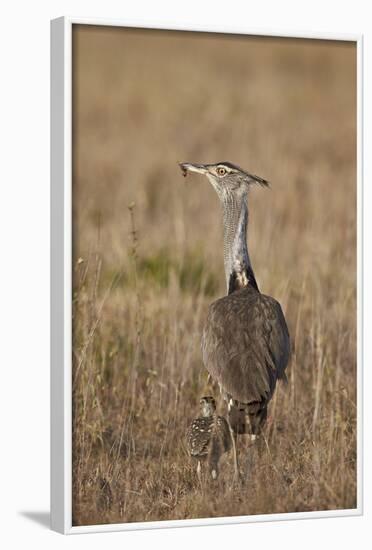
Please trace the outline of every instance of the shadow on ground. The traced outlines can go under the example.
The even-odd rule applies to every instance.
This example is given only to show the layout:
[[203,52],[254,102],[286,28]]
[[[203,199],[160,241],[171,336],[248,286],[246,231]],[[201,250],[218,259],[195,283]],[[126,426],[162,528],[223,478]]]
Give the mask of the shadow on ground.
[[40,525],[47,528],[50,528],[50,514],[49,512],[37,511],[23,511],[19,512],[20,515],[27,518]]

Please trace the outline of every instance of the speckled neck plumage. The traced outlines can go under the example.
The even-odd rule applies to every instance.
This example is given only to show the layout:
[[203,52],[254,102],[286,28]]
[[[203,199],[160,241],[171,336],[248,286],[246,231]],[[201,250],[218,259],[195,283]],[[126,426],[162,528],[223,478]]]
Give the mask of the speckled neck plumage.
[[246,194],[237,195],[233,193],[226,193],[222,199],[223,213],[224,249],[224,261],[227,290],[228,294],[245,287],[249,285],[258,290],[258,287],[251,264],[248,251],[247,243],[248,210]]

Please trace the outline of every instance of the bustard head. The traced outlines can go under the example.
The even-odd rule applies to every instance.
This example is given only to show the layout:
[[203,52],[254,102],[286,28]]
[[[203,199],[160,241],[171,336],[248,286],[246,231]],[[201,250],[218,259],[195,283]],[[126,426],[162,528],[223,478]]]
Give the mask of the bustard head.
[[180,167],[184,176],[189,172],[195,172],[206,176],[216,191],[222,201],[228,194],[240,195],[245,196],[251,184],[256,184],[267,187],[269,185],[267,181],[255,175],[250,174],[238,166],[226,161],[213,164],[180,163]]
[[252,268],[248,252],[246,238],[248,215],[247,197],[250,186],[254,184],[269,187],[268,182],[262,178],[251,174],[229,162],[225,161],[213,164],[180,163],[180,167],[184,176],[189,172],[195,172],[206,176],[216,191],[223,207],[224,245],[224,260],[226,283],[228,293],[250,285],[259,290]]
[[212,417],[216,410],[216,406],[215,399],[211,396],[205,396],[200,399],[200,403],[202,414],[202,416],[207,417]]

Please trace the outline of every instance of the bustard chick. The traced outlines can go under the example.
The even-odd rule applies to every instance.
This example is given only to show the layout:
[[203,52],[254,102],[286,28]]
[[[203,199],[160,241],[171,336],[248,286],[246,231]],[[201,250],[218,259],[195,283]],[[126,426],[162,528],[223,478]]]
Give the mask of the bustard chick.
[[218,465],[220,458],[225,452],[229,451],[232,445],[232,438],[228,424],[225,418],[216,414],[216,406],[215,399],[211,396],[205,396],[200,399],[201,412],[202,416],[194,419],[189,428],[187,434],[187,440],[190,456],[198,460],[197,473],[201,483],[201,461],[207,461],[210,474],[213,479],[218,478]]

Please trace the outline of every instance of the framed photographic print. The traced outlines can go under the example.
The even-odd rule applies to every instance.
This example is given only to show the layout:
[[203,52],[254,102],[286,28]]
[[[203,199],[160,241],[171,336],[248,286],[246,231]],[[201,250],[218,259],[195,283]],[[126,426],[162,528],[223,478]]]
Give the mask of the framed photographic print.
[[52,449],[51,499],[53,529],[65,533],[353,515],[362,513],[361,320],[361,36],[251,34],[250,29],[176,28],[145,28],[125,22],[62,18],[52,21],[52,205]]

